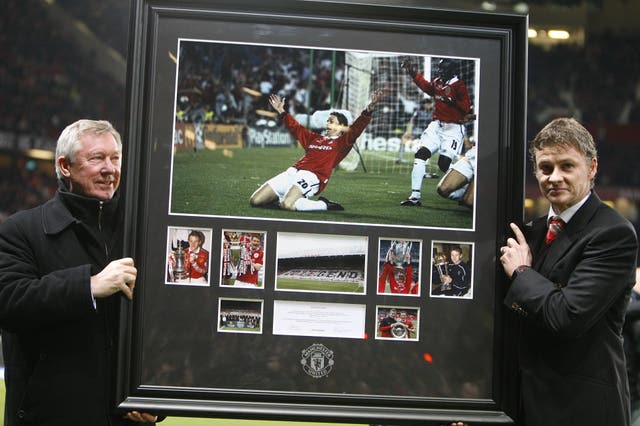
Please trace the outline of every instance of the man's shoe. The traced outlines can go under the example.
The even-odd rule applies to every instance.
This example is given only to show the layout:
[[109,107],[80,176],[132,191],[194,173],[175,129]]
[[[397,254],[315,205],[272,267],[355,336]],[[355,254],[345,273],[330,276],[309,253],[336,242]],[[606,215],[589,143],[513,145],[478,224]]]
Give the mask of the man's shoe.
[[420,199],[416,198],[408,198],[408,199],[401,202],[400,205],[403,206],[421,206],[421,202]]
[[340,211],[344,210],[343,206],[338,203],[330,201],[324,197],[319,197],[319,200],[324,202],[327,206],[327,210],[331,210]]
[[439,178],[439,175],[436,173],[430,172],[426,172],[423,177],[425,179],[435,179]]

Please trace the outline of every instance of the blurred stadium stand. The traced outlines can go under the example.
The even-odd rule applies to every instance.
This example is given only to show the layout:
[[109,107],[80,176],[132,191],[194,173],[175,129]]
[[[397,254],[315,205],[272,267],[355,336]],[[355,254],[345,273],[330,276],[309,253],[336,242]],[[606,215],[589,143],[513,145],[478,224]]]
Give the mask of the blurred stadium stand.
[[[32,148],[52,148],[63,126],[81,117],[106,118],[124,131],[125,113],[125,62],[128,40],[129,2],[117,0],[4,0],[1,20],[0,45],[3,56],[0,68],[0,221],[13,212],[35,205],[50,197],[56,186],[52,159],[40,160],[28,150]],[[640,199],[640,172],[634,164],[640,153],[640,33],[632,17],[637,15],[638,3],[630,0],[563,0],[550,1],[534,0],[528,5],[531,27],[546,28],[564,23],[576,37],[563,43],[531,38],[529,59],[528,136],[532,137],[550,118],[561,115],[572,115],[582,121],[597,137],[602,161],[598,177],[599,193],[618,208],[638,226],[637,206]],[[211,78],[200,90],[206,92],[199,104],[189,106],[193,110],[200,108],[215,111],[216,103],[237,104],[235,113],[227,114],[224,120],[257,120],[251,110],[262,106],[257,102],[251,102],[227,81]],[[246,72],[245,77],[259,90],[262,74],[274,82],[285,73],[297,73],[302,80],[308,71],[301,58],[292,58],[289,69],[274,66],[260,73]],[[326,58],[318,57],[313,72],[318,74],[311,106],[320,107],[326,100]],[[537,202],[537,190],[530,173],[527,184],[527,216],[545,207]],[[502,0],[482,4],[499,12],[512,12],[521,2]],[[305,83],[289,88],[291,99],[308,97]],[[447,2],[447,7],[478,9],[479,2],[455,1]],[[415,4],[428,5],[430,0],[415,0]],[[274,63],[283,63],[281,58],[274,58]]]

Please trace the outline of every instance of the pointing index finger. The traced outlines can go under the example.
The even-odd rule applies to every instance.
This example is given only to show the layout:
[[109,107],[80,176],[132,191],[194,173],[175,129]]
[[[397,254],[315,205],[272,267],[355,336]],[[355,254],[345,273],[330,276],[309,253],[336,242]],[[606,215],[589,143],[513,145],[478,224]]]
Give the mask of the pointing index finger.
[[525,244],[526,244],[526,240],[524,235],[517,225],[514,223],[510,223],[510,227],[514,233],[515,236],[517,241],[520,245]]

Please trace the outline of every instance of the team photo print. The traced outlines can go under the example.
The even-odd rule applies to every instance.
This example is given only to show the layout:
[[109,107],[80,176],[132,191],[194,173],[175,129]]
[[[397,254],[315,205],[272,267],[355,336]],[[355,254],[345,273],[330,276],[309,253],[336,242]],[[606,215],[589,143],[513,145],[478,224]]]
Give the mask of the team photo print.
[[182,227],[168,227],[166,264],[165,269],[166,284],[205,286],[209,286],[209,279],[211,244],[211,237],[212,233],[211,229],[205,229]]
[[443,297],[462,298],[469,299],[473,298],[473,265],[474,243],[446,242],[434,242],[432,243],[431,274],[431,284],[430,295],[434,297]]
[[329,235],[323,234],[304,234],[280,232],[277,236],[277,245],[276,290],[323,293],[344,293],[365,294],[366,288],[367,238],[359,236]]
[[237,288],[264,289],[264,266],[266,233],[253,231],[222,230],[221,253],[221,276],[220,285]]
[[177,48],[173,142],[171,165],[170,214],[332,222],[460,229],[475,229],[475,187],[480,61],[475,58],[406,54],[399,52],[357,51],[261,44],[245,44],[205,40],[179,39]]
[[261,300],[220,298],[218,307],[219,319],[217,330],[220,332],[233,333],[249,333],[262,334],[263,304],[265,303]]

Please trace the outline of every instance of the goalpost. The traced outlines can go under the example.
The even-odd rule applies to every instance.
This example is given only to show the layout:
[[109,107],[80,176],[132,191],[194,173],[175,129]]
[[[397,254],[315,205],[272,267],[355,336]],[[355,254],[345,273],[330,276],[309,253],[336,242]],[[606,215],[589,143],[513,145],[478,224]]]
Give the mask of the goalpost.
[[[377,106],[371,122],[367,127],[354,148],[341,164],[341,169],[354,170],[363,162],[367,172],[376,173],[410,173],[413,161],[413,155],[417,149],[415,142],[431,120],[430,97],[421,91],[412,80],[400,67],[402,60],[408,60],[417,65],[418,72],[422,73],[429,81],[436,77],[432,71],[441,58],[432,56],[406,56],[361,52],[347,52],[345,60],[345,76],[341,94],[341,107],[349,111],[356,117],[365,106],[374,90],[382,90],[385,97]],[[476,106],[477,92],[476,76],[478,73],[478,60],[460,59],[460,77],[468,88],[472,106]],[[467,126],[467,136],[472,137],[476,134],[475,121]],[[427,172],[439,172],[436,157]]]

